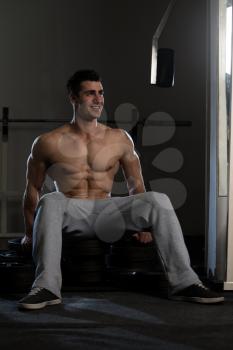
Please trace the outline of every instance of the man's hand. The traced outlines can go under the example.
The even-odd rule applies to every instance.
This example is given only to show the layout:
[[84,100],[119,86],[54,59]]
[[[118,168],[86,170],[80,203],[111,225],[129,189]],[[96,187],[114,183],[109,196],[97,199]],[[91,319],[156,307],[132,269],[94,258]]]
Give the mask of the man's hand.
[[32,250],[32,237],[30,237],[26,235],[22,238],[21,243],[21,247],[24,252],[28,252]]
[[153,241],[153,238],[151,233],[149,232],[138,232],[134,234],[133,233],[133,237],[137,240],[142,243],[149,243]]

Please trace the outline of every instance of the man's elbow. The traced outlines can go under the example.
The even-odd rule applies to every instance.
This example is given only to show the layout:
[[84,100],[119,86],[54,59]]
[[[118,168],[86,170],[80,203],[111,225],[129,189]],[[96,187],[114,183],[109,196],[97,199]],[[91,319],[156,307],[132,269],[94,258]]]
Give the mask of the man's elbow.
[[146,192],[146,190],[144,184],[137,184],[139,185],[132,186],[128,186],[129,195],[133,195]]

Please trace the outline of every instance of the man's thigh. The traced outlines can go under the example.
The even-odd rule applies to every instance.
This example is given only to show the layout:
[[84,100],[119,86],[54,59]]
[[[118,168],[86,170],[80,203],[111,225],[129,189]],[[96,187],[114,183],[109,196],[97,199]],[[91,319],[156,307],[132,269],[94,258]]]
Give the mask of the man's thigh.
[[75,199],[70,199],[68,202],[65,214],[64,213],[63,230],[63,239],[70,238],[75,236],[78,238],[87,237],[85,238],[92,237],[96,237],[93,230],[94,222],[96,217],[97,216],[93,214],[94,202],[95,201]]
[[144,198],[143,194],[125,197],[114,197],[105,202],[99,203],[97,202],[95,207],[96,219],[94,225],[94,230],[97,236],[102,240],[108,242],[113,242],[120,239],[126,231],[130,231],[134,232],[142,230],[149,226],[148,217],[151,210],[151,205]]

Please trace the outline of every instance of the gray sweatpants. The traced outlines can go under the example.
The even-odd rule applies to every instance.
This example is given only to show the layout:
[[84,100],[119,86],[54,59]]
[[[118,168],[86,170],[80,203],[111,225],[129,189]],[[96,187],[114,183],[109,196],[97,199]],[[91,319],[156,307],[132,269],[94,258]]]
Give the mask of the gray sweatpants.
[[60,265],[62,246],[62,238],[67,236],[72,233],[89,238],[98,236],[102,240],[106,242],[112,242],[116,241],[124,235],[125,230],[137,232],[144,230],[147,228],[151,230],[155,241],[158,252],[162,260],[165,269],[172,293],[176,292],[194,283],[200,283],[199,278],[190,266],[190,261],[188,252],[184,242],[182,231],[176,215],[168,197],[164,194],[155,192],[147,192],[125,197],[116,197],[94,200],[72,198],[68,198],[60,192],[53,192],[43,196],[38,203],[33,232],[33,257],[36,267],[35,280],[32,287],[44,287],[59,297],[61,297],[60,291],[62,282],[61,269]]

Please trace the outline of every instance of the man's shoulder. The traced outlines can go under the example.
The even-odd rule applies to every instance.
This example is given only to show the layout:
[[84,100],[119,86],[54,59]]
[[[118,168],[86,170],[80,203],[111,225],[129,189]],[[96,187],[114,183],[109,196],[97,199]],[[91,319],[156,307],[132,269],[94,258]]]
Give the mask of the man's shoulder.
[[118,128],[112,128],[108,126],[106,128],[107,133],[110,133],[108,134],[112,136],[110,137],[114,137],[114,136],[119,139],[126,140],[126,139],[131,137],[129,135],[125,130]]
[[130,135],[126,130],[118,128],[114,128],[110,130],[112,130],[114,137],[115,135],[115,140],[120,143],[123,148],[123,146],[130,147],[134,147],[134,144],[132,139]]
[[63,134],[67,132],[68,132],[69,126],[66,124],[51,130],[42,134],[37,137],[37,140],[44,143],[44,142],[48,143],[52,142],[58,138]]
[[33,144],[32,149],[37,150],[48,150],[54,145],[56,145],[58,140],[61,135],[67,132],[68,126],[66,125],[62,125],[64,126],[59,127],[47,132],[40,135],[34,140]]
[[128,132],[123,129],[117,128],[109,128],[108,131],[109,134],[108,135],[106,138],[106,143],[113,144],[115,145],[120,153],[122,153],[122,155],[134,149],[134,144],[132,139]]

